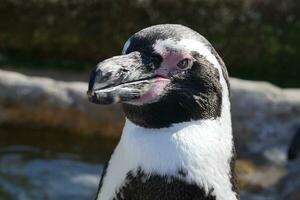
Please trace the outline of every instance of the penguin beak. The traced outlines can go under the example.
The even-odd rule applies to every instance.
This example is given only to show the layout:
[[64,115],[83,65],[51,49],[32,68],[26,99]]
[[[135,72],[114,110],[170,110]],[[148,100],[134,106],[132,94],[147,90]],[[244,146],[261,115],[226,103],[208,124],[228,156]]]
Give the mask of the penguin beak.
[[151,60],[151,59],[143,55],[139,52],[133,52],[126,55],[116,56],[103,61],[98,64],[95,69],[91,72],[88,89],[87,93],[89,101],[98,104],[112,104],[120,102],[124,102],[124,103],[133,101],[142,97],[150,88],[154,78],[153,72],[155,69]]

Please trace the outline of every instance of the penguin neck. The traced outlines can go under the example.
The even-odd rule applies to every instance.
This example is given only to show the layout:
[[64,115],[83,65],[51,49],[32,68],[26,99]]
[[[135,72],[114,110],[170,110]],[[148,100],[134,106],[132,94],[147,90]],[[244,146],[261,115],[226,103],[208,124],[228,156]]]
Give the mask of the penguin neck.
[[[142,133],[143,135],[148,134],[154,134],[159,136],[164,134],[168,134],[170,135],[180,133],[187,130],[191,127],[197,128],[200,132],[209,132],[213,128],[215,132],[219,132],[220,136],[232,136],[231,112],[230,107],[229,92],[228,88],[226,84],[222,84],[223,86],[222,102],[221,109],[221,116],[213,119],[203,119],[187,121],[172,124],[170,127],[156,128],[147,128],[136,124],[132,122],[127,117],[125,122],[125,126],[123,130],[122,136],[136,132],[137,133]],[[207,133],[207,137],[209,137],[209,133]]]

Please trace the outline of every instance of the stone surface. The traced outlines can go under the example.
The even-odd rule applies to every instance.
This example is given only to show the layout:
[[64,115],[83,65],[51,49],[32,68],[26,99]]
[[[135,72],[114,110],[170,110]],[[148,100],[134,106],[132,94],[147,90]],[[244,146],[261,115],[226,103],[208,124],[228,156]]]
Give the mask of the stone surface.
[[231,78],[231,96],[232,108],[233,128],[237,146],[240,152],[244,154],[257,154],[266,158],[270,161],[279,164],[285,163],[287,156],[287,152],[291,139],[295,134],[300,123],[300,89],[281,89],[269,83],[240,80],[240,79]]
[[238,176],[238,181],[240,188],[244,191],[253,192],[253,193],[275,186],[281,178],[285,176],[287,172],[285,168],[280,166],[268,165],[259,165],[254,163],[254,161],[248,160],[237,160],[236,165],[237,172]]
[[102,169],[102,165],[84,162],[80,160],[72,158],[72,154],[68,157],[65,155],[58,155],[55,157],[50,158],[44,157],[30,157],[29,155],[34,154],[40,150],[29,147],[24,145],[21,149],[19,145],[19,148],[15,147],[9,147],[2,149],[2,154],[0,154],[0,200],[48,200],[63,200],[70,199],[75,200],[94,199]]
[[85,134],[99,134],[111,137],[118,137],[123,124],[123,116],[119,106],[111,106],[105,107],[99,106],[89,103],[86,97],[87,84],[83,82],[67,82],[57,81],[48,78],[34,77],[27,76],[14,72],[0,70],[0,123],[19,124],[31,126],[40,126],[60,128]]
[[[68,82],[58,81],[48,78],[26,76],[16,72],[0,70],[0,123],[24,124],[30,126],[40,126],[61,128],[85,134],[99,134],[111,137],[119,137],[124,121],[124,117],[120,105],[112,106],[100,106],[94,105],[88,102],[86,97],[87,83],[83,82]],[[296,89],[281,89],[275,86],[265,82],[261,82],[247,81],[234,78],[231,78],[231,96],[232,106],[233,128],[237,147],[242,156],[249,154],[254,155],[259,154],[271,161],[280,164],[286,161],[286,152],[292,138],[296,131],[296,127],[300,125],[300,90]]]
[[[300,126],[300,89],[282,89],[268,83],[242,80],[231,77],[231,93],[233,128],[236,141],[238,157],[237,166],[238,177],[242,191],[242,200],[268,200],[299,199],[300,177],[300,163],[299,158],[291,162],[287,162],[287,152],[293,139]],[[24,127],[48,127],[62,129],[81,134],[98,134],[104,136],[118,138],[124,122],[124,118],[120,105],[112,106],[99,106],[89,103],[86,97],[87,83],[73,81],[68,79],[67,82],[47,78],[27,76],[16,72],[0,70],[0,126],[6,124]],[[91,184],[86,187],[85,196],[97,187],[95,181],[98,176],[95,172],[95,168],[91,167],[86,171],[93,172],[93,180],[86,181]],[[48,165],[54,168],[64,166],[65,162],[60,160],[51,162],[45,161],[47,165],[40,167],[46,170]],[[21,166],[22,169],[33,168],[40,166],[40,161],[34,161]],[[29,177],[40,176],[38,169],[33,173],[23,175]],[[62,193],[56,187],[48,193]],[[13,162],[2,157],[0,161],[6,163]],[[81,185],[88,176],[84,176],[79,181]],[[0,173],[4,174],[4,170],[9,170],[4,166]],[[67,197],[74,194],[66,190]],[[0,185],[8,183],[0,179]],[[69,180],[67,176],[63,180]],[[8,173],[15,173],[13,170]],[[296,144],[296,153],[298,149]]]
[[286,167],[288,170],[288,174],[280,180],[281,181],[277,184],[276,189],[278,191],[279,195],[279,199],[297,200],[300,199],[300,159],[297,159],[287,164]]

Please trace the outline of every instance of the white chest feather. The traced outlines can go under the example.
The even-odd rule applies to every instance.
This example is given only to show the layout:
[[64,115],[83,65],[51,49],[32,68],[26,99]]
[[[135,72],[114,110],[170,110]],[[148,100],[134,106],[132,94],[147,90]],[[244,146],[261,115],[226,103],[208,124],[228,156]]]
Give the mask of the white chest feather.
[[231,129],[230,113],[215,120],[208,120],[194,121],[175,124],[171,128],[152,129],[148,129],[137,126],[128,120],[126,122],[121,139],[112,156],[97,200],[111,200],[120,187],[124,184],[127,173],[140,167],[147,173],[153,173],[161,175],[169,175],[178,176],[178,170],[183,169],[187,171],[187,175],[184,179],[189,182],[194,182],[201,186],[207,192],[213,188],[213,195],[215,195],[217,200],[235,200],[236,196],[232,189],[230,181],[230,160],[232,157],[232,149],[233,145]]

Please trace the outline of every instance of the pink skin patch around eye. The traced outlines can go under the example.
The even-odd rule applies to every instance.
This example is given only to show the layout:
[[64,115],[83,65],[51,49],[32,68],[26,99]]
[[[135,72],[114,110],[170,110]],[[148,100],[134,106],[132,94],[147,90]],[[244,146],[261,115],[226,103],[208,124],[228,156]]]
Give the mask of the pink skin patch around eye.
[[192,59],[192,56],[187,52],[162,52],[161,55],[163,59],[161,65],[154,73],[157,77],[153,79],[149,90],[140,98],[131,103],[135,104],[140,105],[148,103],[152,103],[156,101],[164,92],[165,88],[171,81],[170,73],[175,70],[177,69],[177,63],[183,59]]
[[177,63],[184,59],[192,59],[192,56],[187,52],[177,52],[165,53],[165,52],[161,54],[163,60],[160,67],[155,71],[155,75],[158,75],[167,78],[171,78],[169,73],[177,69]]

